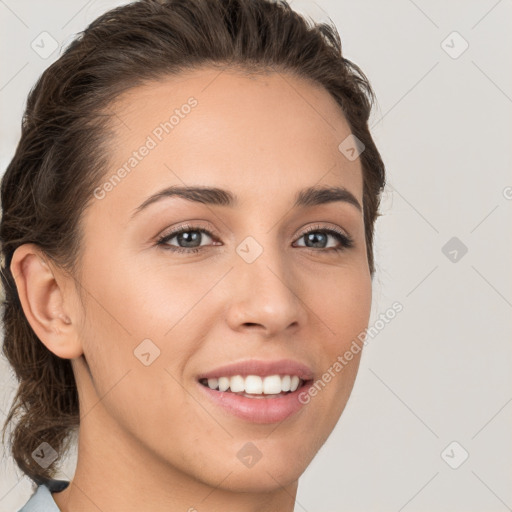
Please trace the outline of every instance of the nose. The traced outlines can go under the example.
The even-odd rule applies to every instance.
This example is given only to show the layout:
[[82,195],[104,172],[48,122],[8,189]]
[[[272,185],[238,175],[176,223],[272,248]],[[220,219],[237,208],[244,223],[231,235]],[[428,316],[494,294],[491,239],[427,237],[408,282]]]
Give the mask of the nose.
[[230,299],[227,316],[229,327],[235,331],[252,330],[258,330],[263,335],[268,338],[281,334],[287,331],[294,331],[304,324],[307,318],[307,309],[305,305],[304,298],[300,296],[300,278],[294,273],[294,269],[285,260],[286,256],[281,251],[267,247],[255,261],[249,263],[236,255],[237,260],[235,264],[230,282]]

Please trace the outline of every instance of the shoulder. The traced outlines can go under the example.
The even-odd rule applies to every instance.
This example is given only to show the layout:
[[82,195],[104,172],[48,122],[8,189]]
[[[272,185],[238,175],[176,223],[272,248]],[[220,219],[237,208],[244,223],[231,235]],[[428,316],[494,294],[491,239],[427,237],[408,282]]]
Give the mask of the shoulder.
[[34,492],[22,508],[17,511],[20,512],[60,512],[53,498],[51,493],[61,491],[67,487],[70,482],[65,480],[58,480],[52,479],[38,485]]

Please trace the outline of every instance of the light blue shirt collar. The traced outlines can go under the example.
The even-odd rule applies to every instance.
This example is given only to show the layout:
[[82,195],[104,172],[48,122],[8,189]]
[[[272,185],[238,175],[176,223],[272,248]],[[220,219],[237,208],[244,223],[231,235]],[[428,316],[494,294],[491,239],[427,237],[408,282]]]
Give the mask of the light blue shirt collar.
[[60,512],[60,511],[51,493],[54,492],[59,492],[65,489],[69,485],[70,481],[60,480],[50,480],[42,484],[38,485],[35,491],[26,503],[18,512]]

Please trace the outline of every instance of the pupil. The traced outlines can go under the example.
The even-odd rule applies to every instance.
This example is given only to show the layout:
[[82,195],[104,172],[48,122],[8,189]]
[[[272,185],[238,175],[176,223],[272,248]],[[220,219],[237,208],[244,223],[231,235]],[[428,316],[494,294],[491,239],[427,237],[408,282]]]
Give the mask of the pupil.
[[185,247],[196,247],[198,246],[193,243],[200,241],[200,237],[201,233],[198,231],[191,231],[187,232],[181,233],[178,236],[178,240],[179,242],[183,242],[186,244]]
[[324,239],[323,241],[325,244],[325,239],[326,235],[323,233],[311,233],[307,235],[307,239],[312,242],[314,247],[324,247],[322,240],[319,243],[318,239]]

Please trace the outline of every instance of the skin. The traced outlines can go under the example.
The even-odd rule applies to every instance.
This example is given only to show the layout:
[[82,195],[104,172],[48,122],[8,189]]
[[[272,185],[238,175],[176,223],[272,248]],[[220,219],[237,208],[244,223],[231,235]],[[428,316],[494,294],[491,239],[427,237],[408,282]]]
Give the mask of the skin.
[[[73,278],[54,266],[33,243],[17,248],[11,266],[27,318],[41,341],[58,356],[71,359],[79,391],[81,421],[76,472],[68,489],[52,495],[61,511],[226,511],[252,512],[293,511],[299,479],[337,423],[352,391],[361,352],[297,413],[277,424],[253,424],[231,415],[204,398],[195,376],[218,366],[247,359],[294,359],[310,365],[318,380],[368,325],[371,303],[371,278],[368,267],[362,211],[342,200],[306,208],[292,208],[297,190],[316,185],[343,186],[363,204],[361,161],[348,161],[337,147],[351,132],[340,108],[324,89],[286,73],[247,77],[235,71],[205,68],[131,89],[112,106],[114,131],[108,176],[118,169],[162,121],[194,95],[199,104],[102,200],[94,199],[83,217],[84,241],[80,281],[85,309],[81,306]],[[150,195],[169,185],[207,185],[229,190],[241,200],[236,207],[206,205],[175,197],[156,202],[130,219],[132,212]],[[175,253],[155,244],[158,237],[186,223],[209,230],[213,236],[200,235],[201,253]],[[321,229],[338,228],[353,238],[354,246],[338,252],[327,249],[341,243],[330,233],[322,246],[306,246],[305,228],[319,225]],[[235,249],[249,235],[263,247],[263,253],[249,265]],[[149,366],[143,365],[133,352],[148,337],[161,352]],[[248,469],[236,455],[249,440],[256,445],[263,457]],[[176,236],[167,245],[186,247]]]

